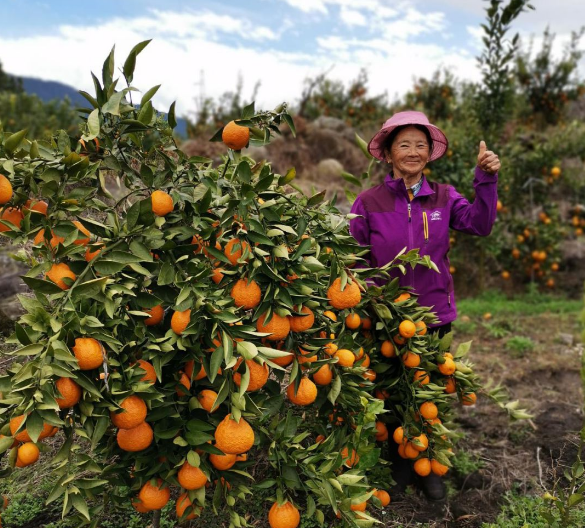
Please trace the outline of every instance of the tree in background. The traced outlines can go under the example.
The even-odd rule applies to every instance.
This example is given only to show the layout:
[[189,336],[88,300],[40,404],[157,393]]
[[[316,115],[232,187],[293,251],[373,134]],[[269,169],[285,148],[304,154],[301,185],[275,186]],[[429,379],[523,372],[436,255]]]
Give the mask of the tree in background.
[[3,92],[19,93],[23,91],[21,79],[8,74],[3,70],[2,64],[0,61],[0,93]]

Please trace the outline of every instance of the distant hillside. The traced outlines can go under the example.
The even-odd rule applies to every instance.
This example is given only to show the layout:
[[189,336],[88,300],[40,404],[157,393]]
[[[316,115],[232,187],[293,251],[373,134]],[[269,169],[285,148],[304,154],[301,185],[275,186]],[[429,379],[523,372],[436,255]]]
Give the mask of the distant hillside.
[[[63,99],[67,96],[74,106],[82,106],[84,107],[88,105],[87,101],[81,96],[75,88],[57,81],[47,81],[39,79],[27,77],[21,77],[23,83],[23,87],[26,92],[37,95],[40,99],[46,102],[56,99]],[[176,132],[180,135],[186,138],[187,124],[185,119],[178,118]]]

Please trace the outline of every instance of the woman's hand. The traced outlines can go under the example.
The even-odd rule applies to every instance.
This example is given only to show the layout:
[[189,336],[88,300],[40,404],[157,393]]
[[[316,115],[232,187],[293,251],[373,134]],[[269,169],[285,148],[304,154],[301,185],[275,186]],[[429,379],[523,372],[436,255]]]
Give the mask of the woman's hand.
[[487,150],[486,142],[482,140],[480,143],[478,158],[478,166],[483,170],[491,174],[495,174],[499,170],[501,166],[500,161],[498,157],[494,152]]

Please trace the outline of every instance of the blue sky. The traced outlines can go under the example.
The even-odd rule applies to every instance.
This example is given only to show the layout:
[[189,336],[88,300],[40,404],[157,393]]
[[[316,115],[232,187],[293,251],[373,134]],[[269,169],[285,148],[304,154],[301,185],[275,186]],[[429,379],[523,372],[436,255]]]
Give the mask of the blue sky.
[[[260,82],[257,107],[272,107],[283,101],[295,102],[301,92],[304,79],[329,70],[330,77],[349,82],[364,68],[369,72],[371,94],[387,93],[390,99],[401,95],[412,86],[414,77],[429,76],[439,67],[449,68],[460,79],[478,79],[475,57],[480,49],[480,25],[487,2],[480,0],[258,0],[189,1],[173,0],[100,0],[96,2],[33,0],[1,0],[0,19],[3,23],[0,38],[0,58],[6,71],[14,74],[61,81],[80,89],[91,90],[90,71],[99,72],[105,57],[114,43],[119,66],[134,44],[150,37],[153,41],[139,58],[134,86],[144,90],[155,84],[163,83],[154,103],[163,109],[176,99],[179,113],[194,111],[199,97],[217,97],[226,90],[233,90],[241,76],[244,98],[251,96],[255,83]],[[548,23],[557,34],[559,47],[579,25],[572,22],[585,20],[585,3],[581,0],[533,0],[536,11],[522,14],[515,27],[525,37],[541,34]]]

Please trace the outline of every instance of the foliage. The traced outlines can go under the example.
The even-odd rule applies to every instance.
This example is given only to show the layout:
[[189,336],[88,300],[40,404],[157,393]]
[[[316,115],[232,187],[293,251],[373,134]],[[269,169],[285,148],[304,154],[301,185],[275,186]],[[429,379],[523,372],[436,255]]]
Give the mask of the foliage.
[[453,467],[456,472],[461,475],[468,475],[477,471],[485,466],[484,462],[476,455],[472,453],[465,451],[460,450],[456,454],[452,459]]
[[3,70],[2,64],[0,61],[0,93],[6,92],[13,93],[18,93],[22,92],[22,83],[21,79],[15,77],[8,74]]
[[506,348],[515,354],[521,357],[525,353],[533,350],[535,346],[534,342],[530,337],[518,336],[513,336],[506,341]]
[[417,109],[425,113],[432,123],[449,120],[453,118],[456,100],[456,81],[452,73],[448,69],[438,70],[433,74],[431,79],[420,78],[416,80],[413,90],[407,93],[404,99],[404,105],[405,109]]

